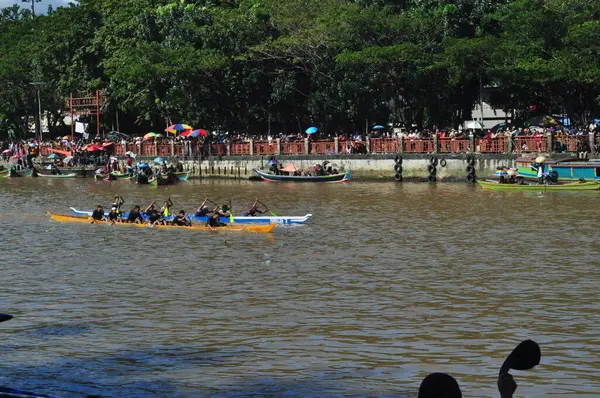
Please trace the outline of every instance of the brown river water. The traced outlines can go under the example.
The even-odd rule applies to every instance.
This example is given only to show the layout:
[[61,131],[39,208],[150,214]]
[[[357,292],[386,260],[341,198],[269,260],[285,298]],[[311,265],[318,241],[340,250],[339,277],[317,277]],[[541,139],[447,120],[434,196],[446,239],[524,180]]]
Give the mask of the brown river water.
[[[430,372],[448,372],[458,380],[465,397],[497,397],[496,380],[501,363],[519,341],[530,338],[541,344],[542,363],[531,371],[513,371],[518,386],[516,397],[597,397],[600,390],[600,242],[597,192],[489,192],[468,184],[353,182],[346,184],[288,184],[209,180],[156,189],[123,182],[96,182],[91,179],[47,180],[23,178],[0,181],[1,260],[3,286],[0,292],[0,312],[15,315],[15,319],[0,325],[0,384],[68,398],[96,394],[108,397],[359,397],[415,397],[421,380]],[[205,197],[221,200],[233,197],[234,211],[239,213],[258,196],[281,215],[315,215],[305,226],[277,227],[272,234],[210,233],[200,231],[137,229],[51,222],[44,211],[69,214],[69,206],[88,209],[100,203],[108,207],[116,193],[125,197],[125,208],[171,197],[177,209],[191,210]]]

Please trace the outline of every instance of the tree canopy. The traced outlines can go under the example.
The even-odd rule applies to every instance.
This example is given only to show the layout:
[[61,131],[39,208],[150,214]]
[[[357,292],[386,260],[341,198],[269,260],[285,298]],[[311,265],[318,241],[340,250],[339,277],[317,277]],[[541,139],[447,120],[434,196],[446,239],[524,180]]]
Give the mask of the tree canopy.
[[176,120],[206,128],[243,132],[265,132],[269,123],[273,131],[298,132],[310,125],[320,125],[323,130],[350,131],[364,126],[365,120],[381,123],[392,122],[425,126],[454,126],[471,117],[471,109],[478,100],[480,84],[495,87],[492,103],[499,108],[525,113],[534,105],[537,112],[567,114],[582,125],[600,113],[600,3],[596,0],[90,0],[79,0],[78,4],[51,10],[45,15],[32,15],[30,10],[13,6],[0,11],[0,136],[11,130],[22,137],[30,136],[28,121],[37,111],[34,83],[40,83],[41,102],[51,129],[61,129],[65,100],[70,93],[83,94],[103,89],[107,97],[102,124],[107,129],[114,128],[117,117],[123,132],[143,132]]

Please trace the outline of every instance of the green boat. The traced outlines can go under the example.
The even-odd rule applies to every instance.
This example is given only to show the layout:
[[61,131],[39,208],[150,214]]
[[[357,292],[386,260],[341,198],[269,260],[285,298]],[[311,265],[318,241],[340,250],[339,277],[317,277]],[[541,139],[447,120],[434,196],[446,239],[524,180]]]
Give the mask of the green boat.
[[[600,181],[600,160],[563,159],[558,161],[546,161],[545,163],[547,172],[556,172],[557,179],[558,183],[576,182],[582,179],[589,181]],[[518,175],[527,180],[537,180],[537,172],[531,169],[532,164],[535,160],[532,158],[518,158],[516,160]]]
[[496,181],[484,181],[478,180],[477,182],[482,188],[494,190],[511,190],[534,191],[538,191],[542,190],[547,191],[580,190],[596,190],[600,189],[600,183],[596,182],[577,182],[566,184],[549,185],[545,184],[514,184],[500,183]]

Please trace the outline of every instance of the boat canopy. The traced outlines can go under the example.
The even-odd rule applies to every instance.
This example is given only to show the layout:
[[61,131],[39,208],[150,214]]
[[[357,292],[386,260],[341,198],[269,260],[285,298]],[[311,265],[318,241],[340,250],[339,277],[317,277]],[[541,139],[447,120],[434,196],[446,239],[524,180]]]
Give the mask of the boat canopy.
[[286,166],[280,169],[282,171],[292,173],[297,171],[297,169],[293,163],[291,162],[289,162]]

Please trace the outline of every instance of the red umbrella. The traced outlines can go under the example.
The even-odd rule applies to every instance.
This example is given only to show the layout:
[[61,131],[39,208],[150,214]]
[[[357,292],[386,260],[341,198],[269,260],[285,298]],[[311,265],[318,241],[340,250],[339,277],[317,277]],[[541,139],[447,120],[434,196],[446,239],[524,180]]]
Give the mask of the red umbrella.
[[185,137],[194,137],[201,136],[206,137],[208,136],[208,132],[206,130],[202,129],[197,129],[199,130],[187,130],[181,134],[180,135],[180,136]]
[[97,145],[93,144],[86,148],[87,151],[90,152],[99,151],[103,149],[103,148]]

